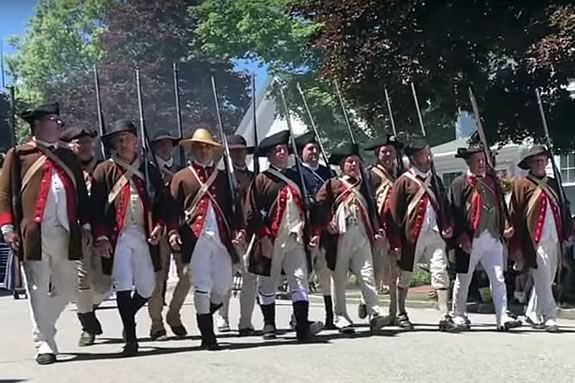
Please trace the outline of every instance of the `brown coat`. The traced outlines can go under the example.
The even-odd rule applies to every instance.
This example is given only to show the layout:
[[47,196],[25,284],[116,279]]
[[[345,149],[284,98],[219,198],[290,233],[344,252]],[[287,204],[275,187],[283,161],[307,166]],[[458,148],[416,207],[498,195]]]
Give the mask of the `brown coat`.
[[[391,190],[389,210],[391,217],[390,226],[388,230],[388,238],[392,247],[401,249],[401,253],[399,265],[402,270],[409,271],[413,271],[416,244],[419,238],[420,231],[424,220],[426,207],[429,199],[425,193],[412,211],[408,213],[408,208],[416,196],[420,188],[419,184],[410,179],[406,172],[396,180]],[[441,203],[446,204],[447,202],[442,181],[437,177],[436,184],[441,196],[437,196],[438,200],[443,197]],[[449,222],[445,223],[440,220],[439,206],[433,206],[438,218],[438,226],[441,232],[451,226]]]
[[[182,256],[185,263],[189,263],[199,236],[200,236],[204,225],[209,202],[213,203],[207,193],[201,198],[189,216],[185,216],[184,212],[190,210],[201,185],[188,166],[175,174],[170,184],[170,190],[168,214],[168,225],[169,233],[178,231],[183,242],[182,251]],[[220,239],[228,251],[234,263],[240,261],[232,243],[233,232],[244,229],[243,216],[241,206],[236,206],[234,215],[233,200],[230,191],[226,173],[213,167],[205,169],[192,162],[193,167],[203,183],[205,183],[214,170],[218,173],[208,192],[215,197],[218,205],[213,207],[217,222]]]
[[[545,211],[547,203],[547,198],[541,193],[540,197],[533,201],[533,208],[529,211],[528,207],[532,198],[538,189],[537,184],[533,181],[526,177],[518,177],[513,181],[513,186],[510,210],[512,224],[515,230],[514,236],[511,241],[511,255],[513,258],[522,257],[526,266],[533,268],[537,268],[536,253],[536,246],[539,241],[543,224],[545,217]],[[573,225],[570,219],[565,222],[562,221],[560,208],[567,209],[567,207],[560,207],[552,203],[551,207],[553,215],[558,226],[558,237],[560,241],[565,240],[572,236],[573,230]],[[558,184],[555,179],[551,178],[546,178],[546,183],[558,196],[559,190]]]
[[41,221],[45,198],[49,185],[50,169],[58,170],[67,192],[71,190],[67,204],[70,228],[69,259],[74,260],[82,259],[81,230],[81,225],[89,223],[90,213],[90,205],[80,164],[75,154],[70,150],[60,146],[53,152],[70,170],[74,178],[73,183],[68,176],[56,163],[49,159],[40,170],[35,173],[24,190],[20,192],[22,179],[30,167],[42,154],[34,142],[30,142],[9,150],[6,156],[2,173],[0,177],[0,226],[8,224],[14,225],[21,235],[22,245],[19,257],[24,260],[40,260],[42,252],[41,243]]
[[[91,204],[94,210],[93,218],[94,222],[93,226],[94,238],[105,237],[109,239],[113,248],[115,248],[117,240],[123,229],[123,224],[126,214],[130,189],[130,185],[126,184],[111,205],[108,201],[108,197],[115,184],[125,172],[125,169],[111,160],[107,160],[97,165],[93,176],[91,196]],[[144,181],[135,175],[132,177],[141,199],[144,209],[145,236],[149,236],[155,225],[164,225],[165,217],[162,211],[163,207],[164,195],[160,172],[151,164],[147,164],[151,183],[155,191],[154,201],[150,201]],[[150,246],[150,253],[155,271],[159,271],[161,267],[158,246]],[[111,274],[113,261],[109,258],[103,258],[103,271],[107,274]],[[143,163],[138,170],[145,174]]]
[[[323,229],[329,225],[339,206],[343,201],[342,197],[345,193],[349,193],[348,186],[344,184],[340,178],[330,178],[319,190],[315,198],[316,203],[313,205],[311,217],[313,234],[319,236]],[[339,236],[331,234],[327,239],[322,241],[322,245],[326,250],[326,258],[328,266],[331,270],[335,270],[337,254],[337,240]],[[369,217],[368,207],[360,205],[362,222],[366,229],[366,233],[370,239],[373,239],[374,234],[374,229],[371,224]],[[353,184],[353,180],[348,182]],[[365,193],[362,194],[365,199]]]
[[[285,192],[287,187],[287,183],[266,170],[256,176],[249,188],[246,209],[246,220],[249,239],[254,235],[258,238],[268,237],[274,241],[280,224],[283,217],[283,209],[285,209]],[[271,256],[262,254],[259,241],[256,241],[254,250],[251,253],[248,267],[250,272],[260,275],[269,275],[271,268]],[[298,185],[299,195],[301,196],[301,188],[299,185],[299,178],[296,172],[292,169],[285,169],[281,173]],[[296,198],[296,202],[303,211],[304,208],[303,202],[300,198]],[[307,230],[304,230],[304,240],[306,244],[309,238]]]

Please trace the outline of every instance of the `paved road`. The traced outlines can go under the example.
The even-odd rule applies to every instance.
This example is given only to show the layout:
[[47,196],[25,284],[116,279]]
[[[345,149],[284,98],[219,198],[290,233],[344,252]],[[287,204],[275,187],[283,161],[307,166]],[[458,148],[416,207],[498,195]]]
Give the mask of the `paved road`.
[[[60,318],[58,341],[61,351],[60,362],[51,366],[37,366],[33,359],[27,301],[15,301],[10,297],[1,297],[0,302],[0,382],[17,381],[76,383],[101,382],[221,382],[431,382],[575,382],[575,321],[562,321],[564,334],[548,334],[529,329],[510,334],[494,333],[492,316],[475,315],[470,318],[477,326],[473,331],[463,334],[442,334],[435,330],[439,312],[431,309],[411,309],[411,317],[418,325],[416,331],[406,333],[392,327],[375,336],[369,336],[368,327],[359,327],[355,338],[343,338],[333,331],[322,333],[317,343],[302,345],[295,343],[293,332],[285,333],[277,341],[264,343],[259,337],[239,338],[232,334],[219,339],[225,349],[219,352],[200,351],[193,307],[190,300],[184,308],[184,320],[192,335],[186,339],[155,342],[145,340],[141,342],[142,356],[128,359],[117,358],[122,345],[120,322],[112,301],[98,312],[106,331],[97,345],[88,348],[77,348],[78,327],[72,306]],[[278,308],[278,325],[287,329],[291,308],[290,303],[283,301]],[[144,309],[139,315],[139,335],[147,336],[149,323]],[[320,299],[313,301],[311,313],[314,319],[322,319],[323,311]],[[231,311],[232,327],[236,325],[238,314],[238,300],[233,298]],[[261,327],[261,316],[257,311],[254,324]],[[355,307],[350,306],[350,313],[355,317]]]

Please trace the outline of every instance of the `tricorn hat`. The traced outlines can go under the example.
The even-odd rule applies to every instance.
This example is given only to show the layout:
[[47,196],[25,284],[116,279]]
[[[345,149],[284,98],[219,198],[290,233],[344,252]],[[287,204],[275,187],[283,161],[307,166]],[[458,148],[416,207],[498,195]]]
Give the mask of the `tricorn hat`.
[[518,164],[518,167],[525,170],[529,170],[530,169],[528,165],[529,159],[536,156],[544,154],[546,154],[549,158],[550,154],[547,148],[543,145],[533,145]]
[[32,125],[34,121],[38,120],[48,115],[59,115],[60,112],[58,103],[51,103],[47,104],[41,105],[33,109],[27,110],[20,113],[19,116],[28,123]]
[[180,145],[198,143],[200,143],[212,146],[214,149],[223,150],[223,146],[219,143],[215,141],[210,131],[204,128],[197,128],[193,133],[191,137],[180,140]]
[[411,156],[424,149],[428,147],[430,147],[424,137],[413,137],[407,144],[404,149],[404,151],[405,155],[410,156]]
[[391,145],[395,147],[397,149],[402,149],[404,146],[404,144],[398,140],[396,136],[391,134],[389,134],[384,138],[380,138],[375,140],[363,149],[366,151],[371,151],[376,150],[381,147],[384,146]]
[[92,138],[96,137],[96,133],[85,128],[79,127],[75,126],[77,127],[71,127],[67,129],[61,134],[60,139],[61,141],[66,142],[70,142],[74,140],[84,136]]
[[267,156],[272,149],[278,145],[289,145],[290,134],[288,130],[284,130],[274,134],[263,139],[256,148],[255,153],[258,156]]
[[122,119],[115,121],[105,134],[101,137],[104,144],[110,145],[112,137],[120,133],[125,132],[129,132],[137,136],[137,129],[133,122],[127,119]]
[[460,158],[466,160],[472,156],[472,155],[477,153],[484,152],[484,147],[480,144],[471,144],[467,147],[462,147],[457,149],[457,154],[456,152],[455,158]]
[[317,138],[316,138],[314,133],[310,131],[303,134],[295,138],[295,142],[297,149],[297,150],[301,152],[306,145],[312,143],[318,143]]
[[171,140],[174,146],[178,145],[180,138],[171,134],[166,130],[160,129],[155,132],[152,136],[151,142],[152,144],[161,140],[168,139],[166,140]]
[[228,146],[230,150],[239,149],[245,149],[249,155],[254,153],[254,147],[248,147],[245,138],[240,135],[236,134],[232,135],[228,135],[227,138]]
[[328,160],[329,164],[340,165],[341,161],[348,157],[352,155],[358,155],[361,159],[360,153],[360,149],[358,145],[353,143],[342,143],[336,147],[332,152]]

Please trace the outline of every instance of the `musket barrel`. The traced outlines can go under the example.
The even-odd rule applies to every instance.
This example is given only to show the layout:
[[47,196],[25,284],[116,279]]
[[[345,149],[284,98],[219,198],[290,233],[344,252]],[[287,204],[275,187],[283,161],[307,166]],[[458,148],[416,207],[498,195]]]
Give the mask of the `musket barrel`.
[[387,107],[394,136],[397,136],[397,132],[395,123],[392,110],[391,103],[387,88],[384,88],[384,92],[386,100]]
[[414,83],[412,81],[411,86],[412,93],[416,107],[418,117],[420,125],[421,131],[424,137],[428,137],[427,136],[425,128],[423,121],[421,110],[419,104],[417,95]]
[[96,103],[97,108],[98,128],[98,133],[100,137],[100,146],[102,158],[105,159],[108,157],[108,152],[101,138],[105,134],[104,120],[102,108],[100,90],[99,75],[97,65],[94,65],[93,67],[95,87]]
[[337,80],[335,80],[334,83],[336,91],[339,101],[344,117],[345,121],[352,143],[355,144],[356,142],[355,137],[353,133],[350,121],[348,117],[347,110],[347,109],[340,90],[339,85]]
[[319,147],[321,154],[326,166],[329,166],[328,158],[317,128],[312,114],[308,104],[304,93],[301,87],[299,81],[296,86],[300,94],[307,114],[312,128],[315,136],[316,136]]
[[[173,66],[173,75],[175,98],[175,102],[177,122],[177,126],[179,138],[183,140],[183,128],[181,110],[180,100],[179,81],[179,75],[176,63],[174,61]],[[181,145],[179,148],[180,166],[185,166],[185,156],[184,149]]]
[[[257,147],[259,140],[258,141],[257,122],[257,113],[256,84],[256,80],[255,75],[252,75],[251,80],[252,105],[253,121],[254,148]],[[260,167],[259,166],[259,160],[258,156],[254,154],[253,158],[254,168],[254,172],[256,175],[259,174]]]

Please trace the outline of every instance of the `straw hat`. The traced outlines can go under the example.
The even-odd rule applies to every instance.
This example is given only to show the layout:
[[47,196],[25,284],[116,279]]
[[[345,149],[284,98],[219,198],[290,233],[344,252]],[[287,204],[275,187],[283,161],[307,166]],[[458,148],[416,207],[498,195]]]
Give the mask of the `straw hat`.
[[199,143],[206,144],[214,147],[214,149],[223,150],[223,146],[219,143],[214,140],[212,134],[207,129],[199,128],[195,130],[190,138],[183,139],[180,141],[180,145],[184,145],[188,144]]

